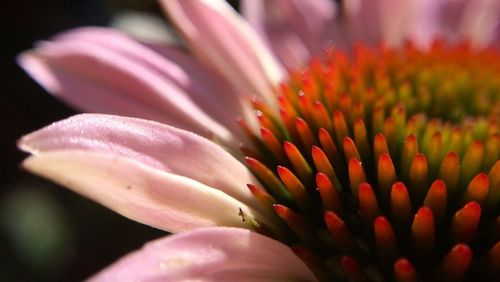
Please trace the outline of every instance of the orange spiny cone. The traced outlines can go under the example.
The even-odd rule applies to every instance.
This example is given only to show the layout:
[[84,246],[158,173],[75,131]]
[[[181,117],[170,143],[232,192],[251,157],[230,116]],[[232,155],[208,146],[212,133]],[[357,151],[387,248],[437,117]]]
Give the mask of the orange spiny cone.
[[286,241],[322,281],[349,279],[353,281],[377,280],[414,281],[459,281],[495,281],[499,274],[497,266],[500,259],[500,95],[500,52],[488,49],[480,50],[462,46],[452,46],[439,41],[428,50],[421,50],[409,43],[397,50],[384,46],[373,49],[359,45],[351,57],[336,49],[328,50],[323,61],[317,59],[302,71],[292,71],[290,80],[281,84],[278,95],[279,111],[275,113],[260,100],[252,100],[261,128],[259,137],[243,120],[238,121],[253,143],[242,147],[247,155],[246,164],[262,183],[262,187],[249,184],[250,192],[268,209],[272,209],[290,229],[292,241]]

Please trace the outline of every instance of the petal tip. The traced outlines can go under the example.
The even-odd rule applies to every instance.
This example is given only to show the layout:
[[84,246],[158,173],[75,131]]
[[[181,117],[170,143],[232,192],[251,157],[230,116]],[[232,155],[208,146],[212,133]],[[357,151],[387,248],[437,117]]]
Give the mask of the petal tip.
[[16,57],[16,61],[19,66],[31,77],[46,90],[49,92],[54,93],[58,92],[60,90],[60,86],[56,78],[47,63],[42,57],[36,50],[29,50],[31,51],[26,51],[20,54]]

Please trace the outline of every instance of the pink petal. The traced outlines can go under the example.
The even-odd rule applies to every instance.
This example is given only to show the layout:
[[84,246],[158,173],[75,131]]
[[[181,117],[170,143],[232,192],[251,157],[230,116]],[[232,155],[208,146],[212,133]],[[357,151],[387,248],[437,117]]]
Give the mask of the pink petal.
[[440,15],[440,8],[444,1],[430,0],[423,0],[419,1],[414,1],[414,8],[415,12],[408,30],[409,35],[407,36],[410,38],[419,46],[424,47],[428,47],[432,42],[436,38],[437,38],[442,31],[442,28],[439,23]]
[[362,41],[365,43],[376,43],[381,39],[380,28],[380,20],[379,16],[380,10],[380,0],[375,0],[371,1],[365,0],[353,0],[351,1],[342,1],[342,10],[341,14],[344,27],[341,32],[346,32],[350,42],[357,41]]
[[75,149],[106,153],[133,159],[151,167],[195,180],[209,186],[214,187],[235,198],[257,209],[263,209],[246,187],[246,183],[258,183],[245,166],[220,147],[210,141],[195,134],[155,122],[133,118],[95,114],[81,114],[53,124],[25,136],[20,139],[18,144],[21,149],[34,154],[43,154],[50,151]]
[[408,31],[411,25],[412,17],[414,17],[416,12],[415,7],[420,0],[409,0],[405,1],[393,0],[379,0],[379,15],[381,38],[388,44],[394,46],[400,46],[407,37]]
[[500,0],[480,0],[476,1],[458,0],[426,0],[424,1],[414,1],[415,15],[411,25],[410,34],[414,40],[422,46],[428,45],[433,39],[438,38],[445,39],[450,42],[455,42],[461,40],[469,40],[474,46],[482,47],[494,44],[495,38],[499,36],[498,29],[500,25]]
[[460,32],[463,38],[469,39],[475,46],[486,46],[494,42],[498,36],[498,28],[500,24],[500,0],[478,0],[474,1],[467,1],[463,16],[460,23]]
[[334,24],[335,7],[333,1],[327,0],[313,0],[309,1],[293,0],[242,0],[242,12],[245,17],[257,31],[267,42],[284,65],[289,68],[295,68],[300,67],[310,59],[311,55],[319,55],[328,39],[327,35]]
[[[55,41],[80,41],[92,43],[109,49],[144,65],[148,68],[157,72],[167,80],[172,82],[183,90],[203,111],[223,125],[233,133],[237,133],[241,130],[235,121],[235,116],[243,114],[246,100],[242,100],[241,93],[222,77],[181,50],[172,47],[151,45],[147,47],[133,40],[127,36],[112,29],[106,28],[86,27],[63,33],[56,37]],[[225,110],[220,110],[222,105]]]
[[223,0],[164,0],[160,2],[173,21],[186,38],[191,49],[202,59],[217,69],[239,89],[244,92],[262,96],[275,107],[276,104],[275,92],[277,84],[283,79],[283,74],[278,63],[252,28]]
[[[425,36],[423,26],[432,27],[432,23],[419,21],[424,18],[432,18],[432,14],[422,13],[432,1],[422,0],[410,0],[406,1],[390,0],[353,0],[351,1],[343,1],[339,8],[341,11],[338,16],[337,24],[333,29],[335,33],[335,38],[334,43],[344,48],[350,48],[353,42],[360,41],[366,44],[374,45],[383,42],[393,46],[400,46],[410,35],[415,36],[418,32],[417,40],[424,40]],[[340,44],[337,42],[340,37]]]
[[[200,80],[192,80],[189,74],[174,61],[169,61],[157,54],[119,33],[101,29],[86,29],[67,34],[54,42],[46,42],[36,49],[23,53],[19,58],[19,64],[45,88],[70,104],[87,111],[109,113],[134,116],[156,120],[208,136],[217,136],[220,140],[235,145],[236,140],[230,131],[218,122],[228,125],[234,123],[232,113],[239,111],[240,103],[237,99],[227,99],[223,96],[218,96],[220,89],[207,87],[208,97],[200,101],[204,109],[198,105],[199,90],[191,97],[185,92],[201,86],[195,86]],[[215,115],[219,120],[215,120],[205,110],[212,109],[212,114],[215,110],[213,105],[207,105],[207,100],[220,102],[221,98],[227,101],[228,113]],[[184,67],[191,62],[184,60]],[[200,70],[197,74],[204,72]]]
[[242,210],[248,216],[265,221],[260,215],[244,204],[219,190],[188,178],[160,170],[131,159],[114,154],[81,150],[71,150],[67,149],[46,152],[27,158],[22,164],[24,168],[33,173],[49,179],[101,204],[133,220],[170,232],[180,232],[202,227],[219,226],[248,227],[239,214]]
[[235,228],[208,228],[171,236],[148,243],[141,249],[122,258],[90,279],[90,281],[245,281],[317,281],[309,269],[291,251],[288,247],[267,237],[247,230]]
[[375,44],[384,40],[393,45],[401,43],[406,33],[409,19],[411,18],[411,7],[413,0],[406,1],[388,0],[355,0],[342,3],[343,15],[341,15],[350,35],[349,41],[361,41],[370,44]]

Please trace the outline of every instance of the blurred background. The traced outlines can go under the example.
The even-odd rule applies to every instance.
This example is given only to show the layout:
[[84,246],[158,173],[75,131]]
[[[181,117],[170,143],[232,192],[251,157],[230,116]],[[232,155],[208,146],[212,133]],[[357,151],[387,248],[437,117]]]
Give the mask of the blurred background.
[[[32,47],[35,41],[49,38],[55,34],[71,28],[82,26],[108,26],[123,14],[131,12],[151,13],[161,19],[161,13],[155,0],[19,0],[4,2],[0,11],[4,37],[1,41],[1,56],[0,137],[0,281],[81,281],[132,250],[139,248],[147,241],[165,235],[165,233],[128,220],[65,189],[23,171],[18,165],[27,156],[16,148],[15,141],[21,136],[55,121],[68,117],[76,112],[50,96],[18,67],[15,60],[17,54]],[[238,1],[231,1],[234,6]]]

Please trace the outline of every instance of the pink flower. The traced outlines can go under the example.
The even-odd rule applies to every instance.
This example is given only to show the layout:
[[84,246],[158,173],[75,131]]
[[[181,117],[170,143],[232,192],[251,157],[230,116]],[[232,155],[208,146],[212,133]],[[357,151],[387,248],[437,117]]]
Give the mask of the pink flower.
[[[169,46],[154,46],[139,42],[117,31],[103,28],[82,28],[61,34],[18,57],[20,65],[49,92],[83,111],[128,116],[124,117],[100,114],[81,114],[56,123],[20,138],[19,147],[32,155],[23,162],[23,167],[36,174],[50,179],[131,219],[170,232],[188,232],[159,240],[124,258],[93,278],[98,281],[199,279],[207,281],[225,279],[316,280],[311,271],[282,243],[245,229],[282,236],[282,223],[273,210],[263,205],[245,185],[250,184],[260,185],[253,175],[238,159],[237,147],[248,138],[233,120],[236,115],[243,116],[253,127],[248,97],[257,96],[274,112],[278,109],[277,92],[279,83],[287,79],[286,71],[301,67],[331,42],[347,49],[352,42],[358,40],[373,44],[383,41],[396,46],[409,38],[424,48],[435,38],[468,39],[477,46],[492,44],[498,40],[498,1],[389,1],[343,1],[341,7],[328,0],[303,1],[293,0],[243,0],[242,12],[249,22],[240,17],[225,1],[205,0],[164,0],[161,4],[186,41],[190,54]],[[294,186],[294,175],[285,177]]]

